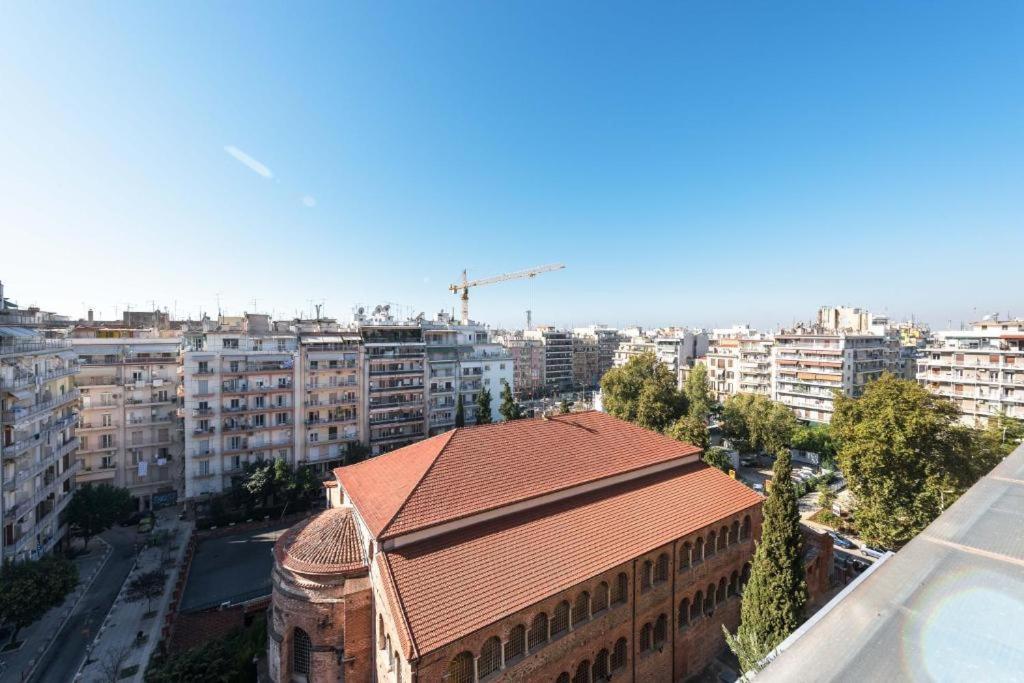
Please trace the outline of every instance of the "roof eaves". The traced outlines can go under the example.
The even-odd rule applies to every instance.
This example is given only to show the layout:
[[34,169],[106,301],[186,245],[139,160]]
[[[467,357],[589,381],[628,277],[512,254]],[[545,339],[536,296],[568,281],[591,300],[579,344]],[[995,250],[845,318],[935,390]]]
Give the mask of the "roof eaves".
[[377,560],[382,582],[384,585],[386,596],[393,604],[391,606],[399,633],[399,637],[403,642],[404,654],[409,661],[415,661],[420,657],[413,633],[408,621],[404,605],[397,584],[394,580],[392,570],[389,562],[386,553],[378,553]]

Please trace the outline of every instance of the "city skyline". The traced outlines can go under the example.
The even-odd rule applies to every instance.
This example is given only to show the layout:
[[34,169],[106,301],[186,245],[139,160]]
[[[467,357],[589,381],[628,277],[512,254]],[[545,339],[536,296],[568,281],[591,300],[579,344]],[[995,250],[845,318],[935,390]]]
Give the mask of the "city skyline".
[[[323,300],[330,314],[344,319],[353,305],[394,301],[430,315],[458,304],[446,287],[466,268],[478,278],[550,262],[566,262],[566,271],[474,292],[472,316],[497,326],[521,326],[528,308],[540,323],[752,325],[765,329],[810,315],[821,303],[850,304],[947,328],[994,311],[1021,315],[1024,302],[1012,268],[993,267],[992,247],[1011,254],[1024,246],[1019,192],[1024,135],[1016,115],[1022,109],[1020,5],[940,3],[925,11],[887,6],[732,8],[713,5],[653,6],[630,12],[584,6],[382,8],[363,6],[252,9],[241,18],[228,8],[205,7],[186,17],[167,5],[71,6],[55,19],[45,7],[25,4],[3,8],[1,72],[8,98],[0,122],[11,134],[0,140],[0,214],[5,250],[27,257],[6,260],[2,276],[13,299],[78,316],[91,306],[108,316],[118,307],[148,308],[150,300],[186,316],[221,308],[235,313],[255,308],[288,317]],[[40,269],[34,260],[46,253],[54,269]]]

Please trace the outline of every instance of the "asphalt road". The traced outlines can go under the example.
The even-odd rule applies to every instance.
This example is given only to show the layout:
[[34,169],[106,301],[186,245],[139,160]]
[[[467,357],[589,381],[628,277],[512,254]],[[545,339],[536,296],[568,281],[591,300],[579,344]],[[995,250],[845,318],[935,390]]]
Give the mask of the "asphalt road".
[[101,537],[113,546],[112,554],[88,591],[29,680],[34,682],[71,681],[84,658],[86,649],[106,616],[132,566],[134,559],[134,544],[136,540],[136,527],[123,528],[118,526],[103,533]]

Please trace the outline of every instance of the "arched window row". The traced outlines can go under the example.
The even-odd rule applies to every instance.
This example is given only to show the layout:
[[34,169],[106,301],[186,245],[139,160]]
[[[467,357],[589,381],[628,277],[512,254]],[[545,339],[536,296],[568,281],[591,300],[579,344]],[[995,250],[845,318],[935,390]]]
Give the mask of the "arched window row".
[[752,520],[749,514],[744,516],[742,522],[738,519],[717,529],[713,529],[704,534],[698,535],[695,539],[683,541],[678,547],[678,554],[679,558],[678,569],[681,572],[696,566],[732,545],[737,544],[750,538],[752,529]]
[[555,679],[555,683],[602,683],[609,680],[626,665],[628,644],[626,638],[622,637],[617,640],[611,650],[603,648],[594,656],[593,660],[583,659],[572,670],[574,672],[571,676],[568,671],[564,671]]
[[668,637],[668,615],[662,614],[653,622],[647,622],[641,628],[640,633],[639,652],[648,652],[662,649]]
[[[555,607],[550,616],[545,611],[534,615],[528,626],[520,624],[513,627],[504,643],[497,635],[486,640],[478,655],[468,651],[460,653],[449,662],[446,682],[471,683],[484,679],[542,648],[552,641],[594,618],[611,607],[624,604],[628,601],[629,576],[623,571],[617,575],[611,586],[607,581],[599,581],[592,594],[589,590],[582,590],[571,603],[565,599]],[[587,675],[599,681],[598,672],[607,678],[605,671],[616,670],[614,664],[617,650],[604,650],[587,667]],[[389,637],[384,636],[381,641],[381,650],[390,648]],[[382,620],[379,625],[382,636],[384,631]],[[575,682],[578,672],[568,679]],[[665,573],[669,556],[665,555]]]
[[728,577],[722,576],[717,584],[711,583],[703,590],[699,590],[691,597],[683,598],[678,605],[677,622],[679,628],[686,628],[703,617],[713,615],[715,608],[730,598],[741,596],[750,575],[750,563],[746,563],[741,571],[734,570]]

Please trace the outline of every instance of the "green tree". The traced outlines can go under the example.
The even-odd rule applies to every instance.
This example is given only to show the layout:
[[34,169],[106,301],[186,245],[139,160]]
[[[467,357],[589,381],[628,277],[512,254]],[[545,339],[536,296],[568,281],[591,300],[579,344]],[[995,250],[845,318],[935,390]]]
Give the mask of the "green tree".
[[853,515],[859,535],[870,543],[897,549],[919,532],[941,512],[943,504],[947,506],[997,463],[1003,454],[989,436],[959,424],[960,411],[947,399],[932,394],[916,382],[886,374],[869,384],[860,398],[837,397],[831,428],[837,447],[837,459],[855,499]]
[[147,601],[147,611],[152,612],[152,601],[163,594],[167,576],[161,568],[141,573],[131,579],[127,586],[126,599],[130,602],[135,602],[143,599]]
[[977,437],[980,445],[983,449],[993,453],[999,453],[1005,456],[1012,452],[1024,439],[1024,421],[1006,416],[1005,413],[989,417],[986,428]]
[[506,421],[521,419],[522,413],[520,406],[515,400],[510,385],[507,381],[502,380],[501,403],[499,408],[499,412]]
[[715,402],[713,396],[708,378],[707,367],[702,363],[697,363],[690,371],[685,382],[683,391],[688,405],[688,414],[702,417],[705,421],[710,415]]
[[455,428],[465,427],[465,419],[463,398],[461,393],[459,393],[456,404],[455,421]]
[[37,561],[29,560],[15,563],[7,561],[0,570],[0,621],[14,626],[10,641],[14,643],[20,630],[38,619],[52,607],[60,604],[64,598],[78,583],[77,567],[63,556],[48,555]]
[[826,481],[822,481],[817,485],[818,499],[818,503],[821,508],[825,510],[831,510],[832,506],[836,499],[836,494]]
[[631,357],[623,366],[609,370],[602,378],[601,383],[603,406],[609,414],[651,430],[664,431],[686,412],[686,401],[682,393],[677,390],[675,378],[665,365],[658,360],[652,351]]
[[675,439],[683,442],[692,444],[706,450],[710,444],[710,437],[708,427],[704,418],[693,414],[680,417],[667,431],[667,435]]
[[492,396],[489,389],[484,388],[477,394],[476,407],[476,424],[479,425],[491,424],[493,420],[492,412],[491,408]]
[[559,404],[559,414],[566,415],[571,413],[571,409],[573,402],[567,399],[563,399]]
[[355,464],[364,460],[369,456],[370,450],[367,446],[359,442],[355,441],[349,443],[347,447],[344,462],[345,465]]
[[762,452],[773,454],[778,452],[790,444],[797,426],[796,417],[789,408],[760,395],[738,394],[727,398],[722,411],[722,432],[736,449],[743,454]]
[[817,453],[821,458],[821,464],[834,469],[836,452],[832,439],[829,424],[815,424],[813,425],[799,425],[793,432],[790,445],[795,449]]
[[803,539],[799,524],[797,497],[791,477],[791,465],[788,451],[783,450],[778,453],[774,466],[771,490],[762,507],[763,515],[762,533],[751,564],[750,578],[743,592],[740,627],[734,636],[726,631],[727,643],[740,660],[741,667],[745,672],[757,669],[764,657],[798,627],[802,621],[807,598],[807,591],[803,562]]
[[727,474],[733,469],[733,465],[727,453],[727,449],[720,447],[710,447],[704,453],[702,458],[705,463],[718,469]]
[[77,534],[83,538],[86,548],[91,537],[109,528],[117,521],[129,513],[133,507],[133,503],[130,492],[126,489],[103,483],[98,485],[86,484],[76,490],[66,512],[68,521]]

